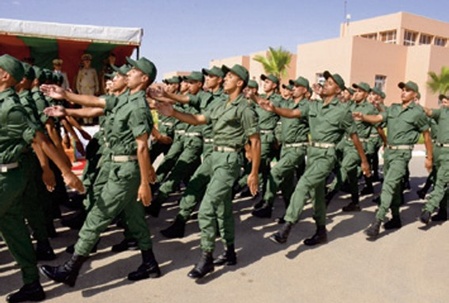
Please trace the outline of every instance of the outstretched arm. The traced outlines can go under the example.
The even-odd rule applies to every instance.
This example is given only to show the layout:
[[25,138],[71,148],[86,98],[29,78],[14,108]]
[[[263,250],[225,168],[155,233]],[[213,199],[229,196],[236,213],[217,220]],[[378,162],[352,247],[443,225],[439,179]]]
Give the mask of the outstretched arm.
[[66,100],[79,105],[89,107],[99,107],[104,108],[106,105],[106,100],[90,95],[81,95],[75,94],[64,89],[56,85],[49,85],[43,84],[40,88],[43,93],[48,96],[55,99],[60,100]]

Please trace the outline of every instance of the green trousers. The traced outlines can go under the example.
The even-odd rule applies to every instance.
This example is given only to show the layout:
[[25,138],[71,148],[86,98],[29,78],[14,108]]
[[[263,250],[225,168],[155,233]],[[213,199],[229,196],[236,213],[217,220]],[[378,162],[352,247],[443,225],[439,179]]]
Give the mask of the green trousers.
[[203,198],[208,184],[211,178],[212,174],[212,163],[211,150],[212,144],[204,144],[203,161],[200,166],[199,166],[190,180],[181,200],[180,200],[178,217],[182,218],[185,222],[189,219],[191,214],[194,210],[196,206]]
[[295,223],[298,221],[307,200],[307,196],[309,192],[314,196],[313,202],[314,214],[314,219],[317,225],[325,225],[326,217],[325,190],[325,183],[326,179],[333,169],[336,162],[336,157],[335,148],[331,148],[327,149],[314,147],[309,147],[307,154],[308,157],[306,169],[296,186],[284,218],[286,222]]
[[276,196],[278,189],[281,188],[284,201],[288,205],[294,189],[294,175],[297,168],[304,164],[307,150],[307,146],[293,147],[285,147],[284,143],[281,152],[280,159],[273,168],[272,168],[268,177],[268,181],[267,186],[263,200],[272,205]]
[[[184,180],[189,180],[192,175],[201,163],[201,156],[203,144],[203,139],[200,137],[188,137],[184,139],[184,146],[183,150],[169,174],[165,179],[166,180],[161,180],[162,183],[159,189],[159,196],[164,200],[170,193],[174,191],[179,184]],[[163,201],[158,202],[162,203]]]
[[351,191],[351,196],[353,197],[353,201],[358,201],[358,169],[360,165],[361,161],[360,156],[352,143],[346,143],[343,149],[343,157],[340,163],[339,169],[336,175],[336,177],[330,185],[329,189],[332,191],[338,191],[347,180]]
[[434,147],[434,153],[433,157],[435,162],[434,169],[436,169],[436,178],[434,184],[434,188],[430,195],[429,199],[422,209],[431,212],[438,208],[442,208],[446,209],[448,204],[448,200],[449,194],[448,190],[449,178],[449,148],[445,147]]
[[18,264],[21,270],[22,278],[24,284],[28,284],[39,280],[39,276],[36,264],[36,256],[31,241],[29,232],[25,224],[22,205],[24,191],[28,182],[27,171],[23,166],[19,167],[0,174],[1,197],[0,202],[0,233],[13,257]]
[[107,181],[104,185],[98,198],[89,212],[82,228],[79,233],[79,238],[75,246],[75,252],[79,255],[88,256],[93,247],[98,240],[100,233],[106,229],[113,219],[123,211],[125,222],[132,237],[138,241],[139,250],[147,250],[152,247],[151,236],[145,218],[145,213],[144,208],[141,202],[137,201],[137,193],[140,182],[140,175],[139,166],[137,161],[129,161],[131,162],[117,163],[110,162],[110,167],[102,165],[97,180],[102,175],[108,175]]
[[[46,219],[44,205],[50,203],[49,194],[42,180],[42,171],[38,159],[34,153],[30,152],[25,155],[26,160],[22,162],[29,180],[23,194],[23,204],[24,216],[33,232],[33,237],[38,241],[43,241],[48,240],[48,234],[46,226]],[[47,210],[51,205],[47,205]]]
[[232,208],[232,186],[238,177],[242,162],[239,153],[233,152],[213,152],[210,157],[212,164],[212,171],[211,178],[200,206],[198,217],[201,234],[201,250],[208,252],[213,252],[215,246],[215,242],[217,223],[222,238],[225,245],[229,245],[234,244],[235,236],[235,229]]
[[401,203],[402,187],[402,181],[406,173],[409,162],[411,158],[412,152],[411,150],[393,150],[386,148],[384,155],[384,178],[380,199],[381,203],[375,217],[380,220],[384,220],[391,206],[393,216],[399,216],[399,208]]
[[167,176],[173,168],[175,164],[182,152],[184,147],[184,138],[180,135],[175,135],[174,139],[171,146],[169,150],[165,156],[162,162],[159,166],[156,171],[157,178],[157,182],[163,182]]

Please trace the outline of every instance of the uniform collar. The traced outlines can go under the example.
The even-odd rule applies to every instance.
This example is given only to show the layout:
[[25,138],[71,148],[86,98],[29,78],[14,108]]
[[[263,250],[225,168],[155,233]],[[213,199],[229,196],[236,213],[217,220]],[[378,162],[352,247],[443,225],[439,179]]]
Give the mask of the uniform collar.
[[16,94],[14,89],[11,87],[4,90],[5,91],[0,92],[0,100],[2,100],[8,97],[12,96]]
[[[138,99],[142,97],[145,97],[146,92],[144,90],[140,90],[138,91],[133,94],[129,94],[129,101],[134,101],[132,100]],[[129,92],[128,90],[127,92]]]
[[232,105],[236,106],[241,103],[241,100],[244,99],[245,99],[243,94],[239,94],[235,100],[230,103]]

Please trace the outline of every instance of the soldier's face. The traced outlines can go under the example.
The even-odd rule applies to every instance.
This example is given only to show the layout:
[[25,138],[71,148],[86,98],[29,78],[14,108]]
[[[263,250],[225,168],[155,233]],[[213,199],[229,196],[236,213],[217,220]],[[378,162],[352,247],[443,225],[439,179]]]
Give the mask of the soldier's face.
[[403,102],[407,102],[412,101],[417,98],[417,93],[410,89],[406,87],[405,86],[402,90],[401,95],[401,99]]
[[196,81],[192,81],[187,83],[189,84],[188,89],[188,90],[190,94],[196,94],[201,90],[203,85],[202,82]]
[[132,68],[127,74],[127,86],[132,89],[137,87],[139,85],[143,84],[148,78],[143,72],[135,68]]
[[123,90],[127,85],[127,76],[122,75],[117,73],[113,79],[112,87],[111,87],[113,92]]
[[265,79],[264,82],[263,88],[265,93],[268,93],[274,90],[277,86],[277,84],[272,81],[268,79]]
[[330,76],[325,82],[322,90],[322,94],[325,96],[334,96],[338,94],[341,90],[340,88]]
[[363,90],[359,88],[357,88],[355,93],[354,94],[354,101],[359,102],[360,102],[366,99],[366,98],[368,94],[368,93]]
[[222,82],[222,78],[212,75],[206,75],[205,78],[205,86],[209,89],[214,89],[218,87],[221,83]]
[[295,98],[298,98],[302,96],[306,93],[307,89],[305,87],[297,85],[295,85],[292,92],[292,96]]
[[448,106],[449,108],[449,99],[447,98],[443,98],[441,102],[441,104],[442,106],[447,108]]
[[243,82],[238,76],[231,72],[228,72],[225,77],[223,87],[224,91],[228,93],[234,91],[238,86],[240,81],[240,85],[243,85]]

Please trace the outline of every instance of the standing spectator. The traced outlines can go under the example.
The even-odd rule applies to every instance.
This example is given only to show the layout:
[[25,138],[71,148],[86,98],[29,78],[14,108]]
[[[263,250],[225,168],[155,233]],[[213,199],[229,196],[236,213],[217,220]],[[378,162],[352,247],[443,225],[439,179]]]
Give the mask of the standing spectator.
[[52,61],[54,69],[54,73],[56,74],[60,74],[62,76],[63,80],[61,86],[62,88],[66,89],[70,89],[69,81],[68,78],[67,73],[63,72],[62,69],[63,60],[58,58],[57,58]]
[[[89,54],[83,54],[81,58],[81,67],[77,74],[76,85],[76,89],[78,94],[91,95],[99,95],[99,84],[97,72],[94,68],[91,67],[92,56]],[[93,124],[93,119],[91,118],[83,118],[85,124]]]

